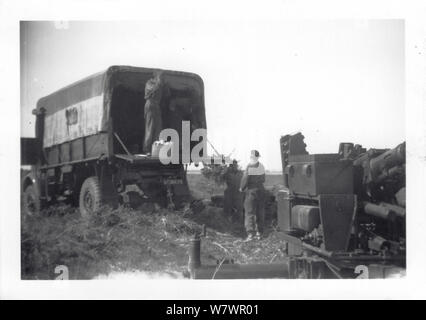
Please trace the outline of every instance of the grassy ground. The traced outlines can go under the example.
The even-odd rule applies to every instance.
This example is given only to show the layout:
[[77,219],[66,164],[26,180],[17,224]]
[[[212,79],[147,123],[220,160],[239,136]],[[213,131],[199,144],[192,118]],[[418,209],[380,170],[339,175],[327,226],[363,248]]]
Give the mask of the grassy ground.
[[[208,205],[200,201],[194,201],[193,205],[174,211],[163,209],[147,204],[137,209],[121,208],[114,210],[106,208],[96,215],[86,220],[80,217],[77,209],[69,206],[56,206],[45,210],[38,215],[27,219],[22,223],[21,246],[21,268],[23,279],[52,279],[57,276],[54,271],[56,266],[63,265],[68,266],[70,279],[90,279],[109,274],[133,271],[143,271],[154,276],[163,275],[170,277],[178,277],[186,271],[188,259],[187,253],[189,240],[206,225],[206,237],[202,237],[202,264],[214,264],[224,258],[231,258],[237,263],[267,263],[278,260],[283,256],[282,244],[274,230],[273,211],[277,209],[272,205],[268,206],[269,214],[267,235],[264,239],[254,242],[243,242],[244,231],[242,217],[233,221],[225,216],[222,209]],[[188,174],[188,180],[194,199],[209,199],[211,195],[223,194],[224,186],[218,186],[198,174]],[[281,176],[267,176],[266,187],[275,191],[281,182]]]
[[[188,175],[188,182],[190,186],[191,191],[194,197],[201,198],[208,198],[212,195],[216,195],[223,194],[226,185],[219,186],[212,181],[209,180],[200,174],[190,173]],[[283,184],[283,179],[282,175],[276,174],[271,174],[266,176],[265,188],[271,190],[276,190],[279,186]]]

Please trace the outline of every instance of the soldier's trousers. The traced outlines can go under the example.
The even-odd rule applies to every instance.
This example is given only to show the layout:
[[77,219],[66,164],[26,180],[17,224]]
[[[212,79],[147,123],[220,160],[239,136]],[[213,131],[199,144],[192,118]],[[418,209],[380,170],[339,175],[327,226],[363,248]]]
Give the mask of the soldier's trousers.
[[145,124],[145,132],[143,150],[146,153],[151,153],[152,148],[152,144],[159,139],[159,136],[162,129],[162,118],[159,103],[148,99],[146,102],[144,110]]
[[235,218],[242,219],[243,205],[243,194],[239,192],[237,187],[229,187],[229,186],[225,189],[224,194],[224,210],[225,214],[229,217],[233,217]]
[[244,206],[245,214],[245,228],[247,233],[251,233],[258,232],[262,233],[264,229],[265,203],[265,192],[263,188],[255,188],[251,189],[248,189],[245,194]]

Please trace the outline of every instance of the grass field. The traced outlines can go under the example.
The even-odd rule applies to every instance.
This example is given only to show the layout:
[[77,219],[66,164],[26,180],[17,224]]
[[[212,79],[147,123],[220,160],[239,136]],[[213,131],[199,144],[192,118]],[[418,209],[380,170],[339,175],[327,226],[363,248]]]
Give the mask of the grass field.
[[[232,220],[225,216],[222,208],[214,207],[195,200],[192,205],[187,205],[184,209],[174,211],[158,208],[150,204],[143,205],[137,209],[132,209],[121,207],[115,210],[107,208],[88,219],[82,219],[79,214],[77,208],[61,205],[50,207],[39,214],[27,219],[22,223],[21,244],[21,273],[23,279],[53,279],[57,276],[54,271],[56,266],[63,265],[68,266],[70,279],[116,278],[131,273],[137,276],[151,278],[181,278],[187,269],[188,257],[187,252],[189,241],[195,233],[200,231],[204,225],[207,229],[207,236],[202,238],[202,264],[214,264],[224,258],[231,258],[237,263],[266,263],[278,260],[283,255],[282,244],[274,230],[274,218],[268,220],[267,236],[258,242],[243,242],[244,232],[242,219]],[[218,186],[199,174],[188,174],[188,180],[194,199],[210,199],[211,195],[223,194],[224,186]],[[266,187],[271,190],[276,190],[282,179],[280,175],[267,176]],[[275,209],[273,204],[268,207],[270,217]]]
[[[209,198],[213,194],[223,194],[225,187],[225,185],[219,186],[212,181],[207,179],[203,175],[196,173],[188,173],[187,178],[188,176],[188,182],[193,196],[201,198]],[[283,178],[281,174],[266,174],[265,188],[272,190],[283,184]]]

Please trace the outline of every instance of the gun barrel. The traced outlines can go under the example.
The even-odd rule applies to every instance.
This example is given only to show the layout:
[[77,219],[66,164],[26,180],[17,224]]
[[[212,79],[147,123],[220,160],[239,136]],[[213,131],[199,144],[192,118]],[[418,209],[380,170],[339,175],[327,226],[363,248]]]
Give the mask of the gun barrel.
[[365,202],[363,205],[365,213],[379,218],[392,220],[396,218],[396,213],[390,208],[380,205],[374,204],[369,202]]
[[397,168],[405,163],[405,141],[393,149],[391,149],[374,158],[370,162],[370,170],[372,181],[379,182],[389,175],[390,173],[394,173],[398,172]]
[[192,279],[258,279],[281,278],[287,279],[290,278],[289,271],[289,267],[288,263],[273,263],[271,264],[230,264],[203,266],[191,269],[190,274]]

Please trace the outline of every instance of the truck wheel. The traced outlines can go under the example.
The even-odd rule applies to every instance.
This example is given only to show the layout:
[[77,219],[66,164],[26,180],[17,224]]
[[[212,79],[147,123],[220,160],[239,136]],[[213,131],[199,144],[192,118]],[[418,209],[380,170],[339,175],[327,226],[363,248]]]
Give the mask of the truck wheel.
[[98,177],[88,177],[82,185],[79,198],[79,207],[82,217],[87,217],[99,210],[102,204],[101,188]]
[[25,216],[31,216],[39,212],[41,207],[41,203],[37,193],[33,185],[28,185],[30,186],[27,186],[24,192],[23,199],[23,212]]

